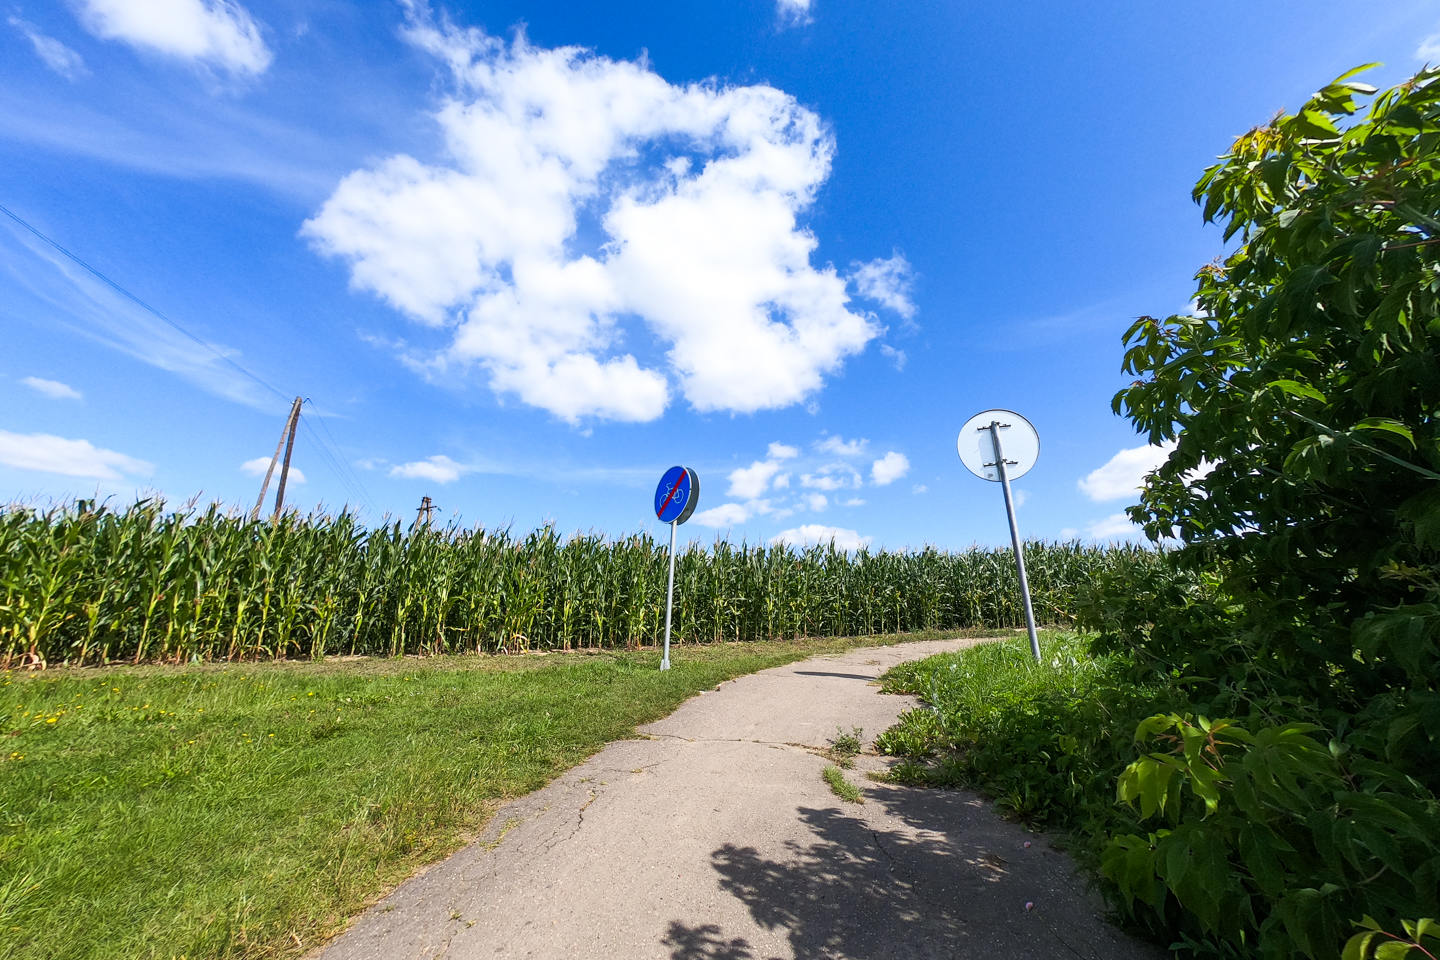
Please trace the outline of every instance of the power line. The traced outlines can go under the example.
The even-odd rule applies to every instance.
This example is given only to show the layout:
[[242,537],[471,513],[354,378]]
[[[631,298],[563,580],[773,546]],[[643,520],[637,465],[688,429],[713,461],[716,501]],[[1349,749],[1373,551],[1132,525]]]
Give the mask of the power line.
[[[323,455],[335,470],[337,477],[350,495],[356,499],[363,502],[378,515],[379,511],[369,494],[362,480],[345,461],[344,456],[323,418],[318,419],[319,425],[329,439],[322,438],[310,423],[311,418],[302,415],[301,419]],[[307,397],[306,402],[315,408],[314,402]]]
[[214,345],[193,333],[45,234],[14,212],[0,203],[0,211],[30,233],[118,293],[190,340],[209,351],[218,359],[249,379],[282,399],[289,399],[286,394],[218,349]]

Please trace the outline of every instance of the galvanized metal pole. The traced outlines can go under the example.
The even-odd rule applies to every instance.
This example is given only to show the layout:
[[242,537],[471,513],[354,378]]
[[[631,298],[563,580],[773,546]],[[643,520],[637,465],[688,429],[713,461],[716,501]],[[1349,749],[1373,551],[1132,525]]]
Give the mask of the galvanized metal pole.
[[1022,544],[1019,535],[1005,459],[999,433],[1001,425],[998,421],[992,421],[988,428],[991,434],[996,464],[1002,487],[1014,552],[1025,617],[1032,653],[1037,663],[1042,659],[1034,619],[1031,598],[1024,560]]
[[664,651],[660,667],[662,671],[670,669],[670,644],[673,600],[676,532],[678,524],[675,520],[670,522],[671,529],[669,557],[669,566],[664,643]]

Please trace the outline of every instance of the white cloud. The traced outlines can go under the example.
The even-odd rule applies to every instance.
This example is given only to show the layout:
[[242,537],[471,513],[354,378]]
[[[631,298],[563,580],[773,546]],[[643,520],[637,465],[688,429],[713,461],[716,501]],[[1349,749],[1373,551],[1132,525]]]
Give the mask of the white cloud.
[[839,489],[846,485],[842,479],[830,474],[814,475],[807,473],[800,476],[801,487],[830,491]]
[[[271,464],[271,457],[261,456],[244,462],[240,467],[243,472],[251,476],[264,477]],[[308,481],[303,472],[292,462],[287,477],[287,483],[304,484]],[[278,482],[283,461],[277,462],[271,481]]]
[[1421,42],[1415,53],[1415,58],[1431,63],[1440,62],[1440,32],[1428,36]]
[[778,442],[771,442],[768,448],[768,457],[774,460],[782,460],[795,458],[799,455],[799,451],[798,447],[783,444]]
[[771,461],[756,461],[746,468],[737,468],[729,474],[729,496],[745,499],[753,499],[760,496],[780,469],[779,464]]
[[871,472],[873,482],[878,486],[884,486],[901,478],[908,472],[910,464],[906,455],[893,451],[889,451],[881,458],[873,462]]
[[922,495],[928,492],[928,486],[924,484],[917,484],[912,487],[912,493],[916,495]]
[[66,79],[74,81],[89,73],[80,54],[63,43],[43,33],[34,25],[13,15],[8,18],[8,23],[29,40],[36,54],[47,67]]
[[914,277],[912,267],[903,255],[896,251],[890,258],[873,260],[867,263],[854,263],[849,277],[860,296],[878,303],[908,320],[914,317],[916,308],[911,298]]
[[795,26],[807,24],[812,22],[811,10],[812,4],[811,0],[777,0],[777,14],[782,24],[788,26]]
[[795,546],[808,546],[818,544],[827,544],[833,542],[838,549],[846,551],[858,550],[868,546],[872,539],[870,536],[861,536],[856,530],[815,524],[807,524],[783,531],[773,538],[771,543]]
[[826,509],[828,505],[828,499],[824,494],[818,493],[806,494],[804,500],[809,509],[816,512],[820,512]]
[[92,33],[101,39],[122,41],[137,48],[184,60],[216,66],[237,74],[260,74],[270,66],[272,54],[261,37],[261,28],[243,7],[231,0],[79,0],[81,23]]
[[[417,321],[451,330],[451,344],[430,360],[437,370],[479,368],[493,389],[571,421],[586,417],[645,422],[662,414],[674,388],[698,411],[750,412],[802,403],[880,331],[872,318],[849,309],[845,282],[831,266],[810,263],[818,240],[799,220],[830,173],[834,141],[819,117],[773,86],[671,85],[643,62],[615,61],[576,47],[546,49],[433,22],[413,8],[405,36],[450,66],[456,90],[434,114],[445,143],[443,163],[426,163],[403,154],[348,175],[302,231],[318,250],[350,264],[352,286],[375,293]],[[662,356],[641,360],[625,343],[643,333],[657,341]]]
[[78,477],[108,480],[119,480],[127,476],[150,475],[154,469],[150,463],[110,450],[96,447],[87,440],[69,439],[47,434],[19,434],[0,430],[0,465],[21,469]]
[[1121,450],[1102,466],[1078,481],[1078,488],[1093,501],[1102,502],[1134,497],[1142,486],[1146,475],[1164,462],[1175,447],[1174,441],[1161,445],[1149,445]]
[[1127,514],[1120,512],[1108,516],[1100,520],[1090,523],[1087,528],[1087,536],[1093,540],[1105,540],[1135,538],[1143,537],[1143,529],[1131,521]]
[[893,347],[888,344],[882,344],[878,347],[882,355],[890,359],[894,366],[897,372],[903,371],[906,365],[908,358],[906,352]]
[[62,382],[31,376],[21,379],[21,383],[46,396],[55,399],[83,399],[81,392]]
[[702,526],[714,528],[738,525],[749,519],[750,511],[743,505],[735,503],[727,503],[707,510],[699,511],[692,515],[689,521]]
[[1067,527],[1060,530],[1059,537],[1062,541],[1069,541],[1078,538],[1079,534],[1079,529]]
[[444,455],[434,455],[422,460],[391,466],[388,476],[411,479],[425,479],[441,484],[446,484],[456,481],[463,475],[472,471],[470,467],[459,463]]
[[863,454],[868,444],[868,439],[856,439],[849,441],[838,435],[832,435],[824,438],[817,443],[817,449],[843,457],[856,457]]
[[1029,498],[1028,491],[1016,489],[1012,491],[1013,504],[1016,509],[1022,508]]
[[772,489],[777,490],[788,489],[791,481],[791,475],[788,473],[782,473],[775,477],[772,484]]
[[858,498],[850,498],[842,504],[847,507],[857,507],[865,505],[866,501],[864,499],[856,497]]
[[290,403],[280,401],[229,365],[224,358],[238,358],[238,350],[212,341],[195,342],[9,220],[0,223],[0,262],[8,261],[15,267],[8,276],[28,295],[28,302],[54,316],[54,322],[150,365],[176,374],[203,390],[278,416]]

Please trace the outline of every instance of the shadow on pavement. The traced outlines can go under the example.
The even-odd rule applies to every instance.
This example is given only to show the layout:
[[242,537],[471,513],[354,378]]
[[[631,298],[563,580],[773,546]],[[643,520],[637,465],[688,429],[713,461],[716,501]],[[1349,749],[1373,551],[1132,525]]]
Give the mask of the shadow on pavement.
[[[754,848],[725,844],[710,855],[721,889],[742,901],[759,927],[787,936],[792,957],[841,957],[865,960],[888,958],[1147,958],[1164,956],[1151,947],[1132,941],[1097,919],[1097,903],[1087,895],[1066,858],[1038,844],[1026,850],[1024,830],[1000,820],[970,793],[866,785],[866,815],[831,808],[798,808],[798,816],[814,835],[811,843],[788,843],[780,857],[767,857]],[[675,920],[664,942],[674,960],[761,960],[743,937],[728,938],[715,923],[691,927]]]

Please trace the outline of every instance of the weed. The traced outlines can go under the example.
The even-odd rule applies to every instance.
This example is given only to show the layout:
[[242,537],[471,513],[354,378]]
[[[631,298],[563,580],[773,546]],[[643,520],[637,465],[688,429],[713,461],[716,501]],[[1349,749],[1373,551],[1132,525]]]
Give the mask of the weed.
[[824,768],[822,775],[834,794],[842,800],[851,803],[864,803],[863,798],[858,787],[846,779],[840,768],[832,765]]

